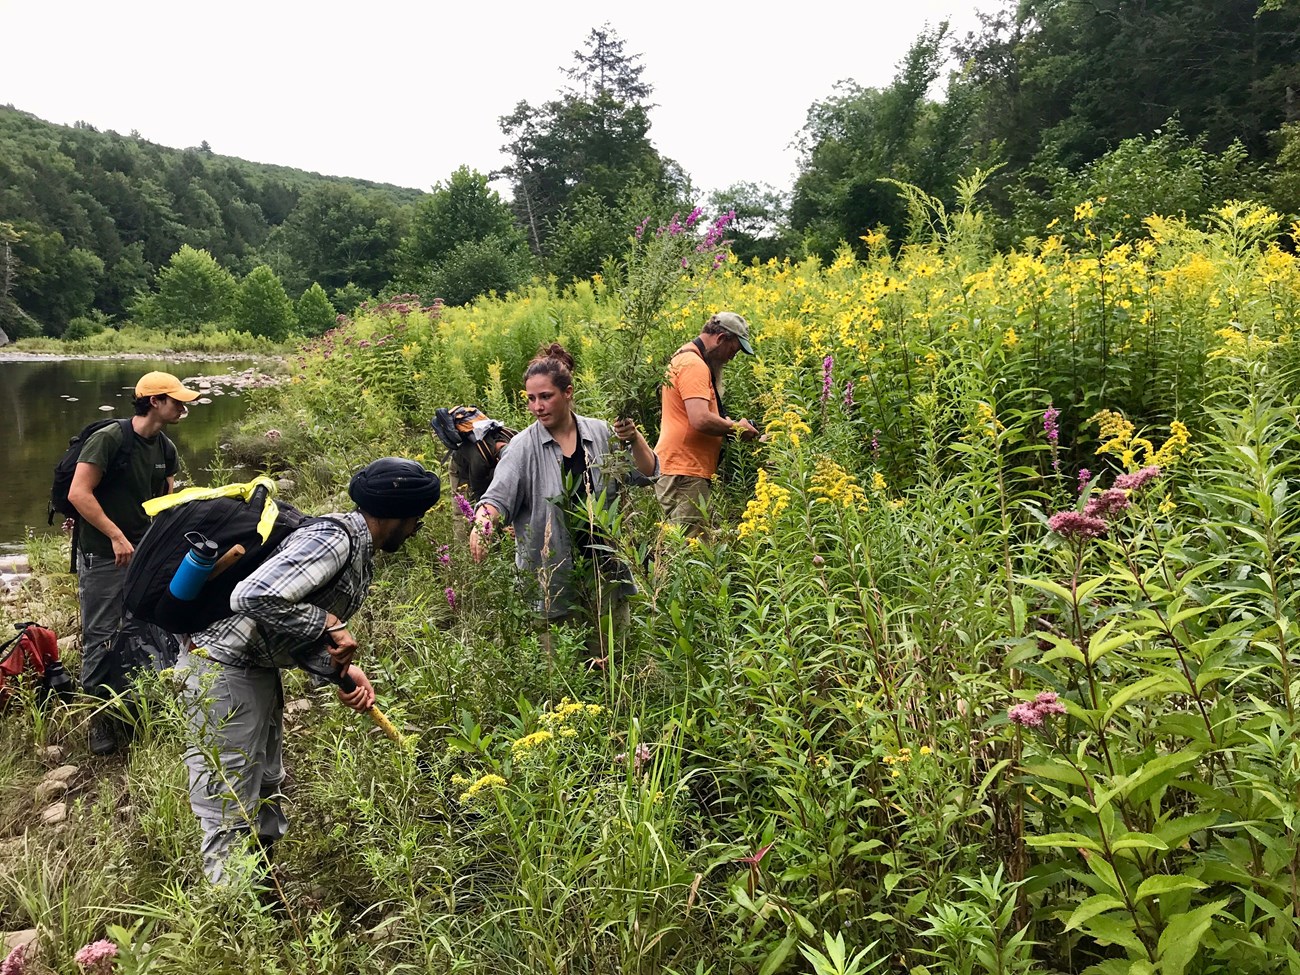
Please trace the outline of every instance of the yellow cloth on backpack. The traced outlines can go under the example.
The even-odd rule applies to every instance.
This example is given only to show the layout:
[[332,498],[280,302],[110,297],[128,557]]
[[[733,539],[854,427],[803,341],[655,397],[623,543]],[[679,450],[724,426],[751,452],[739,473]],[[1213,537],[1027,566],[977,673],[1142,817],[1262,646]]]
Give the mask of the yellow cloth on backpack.
[[264,476],[260,476],[251,481],[215,487],[191,487],[175,493],[152,499],[143,503],[144,510],[152,518],[161,512],[191,501],[223,497],[240,497],[249,502],[257,487],[264,487],[267,492],[265,504],[257,525],[257,529],[262,541],[266,542],[274,525],[279,509],[273,498],[276,490],[275,482]]

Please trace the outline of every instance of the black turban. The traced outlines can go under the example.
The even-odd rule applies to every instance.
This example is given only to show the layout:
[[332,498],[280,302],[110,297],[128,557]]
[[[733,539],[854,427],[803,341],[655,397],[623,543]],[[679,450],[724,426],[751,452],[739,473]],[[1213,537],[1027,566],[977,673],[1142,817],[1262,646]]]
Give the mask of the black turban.
[[440,481],[436,474],[426,470],[416,461],[389,456],[372,462],[354,475],[349,486],[349,495],[361,510],[376,518],[402,519],[421,516],[438,501],[440,494]]

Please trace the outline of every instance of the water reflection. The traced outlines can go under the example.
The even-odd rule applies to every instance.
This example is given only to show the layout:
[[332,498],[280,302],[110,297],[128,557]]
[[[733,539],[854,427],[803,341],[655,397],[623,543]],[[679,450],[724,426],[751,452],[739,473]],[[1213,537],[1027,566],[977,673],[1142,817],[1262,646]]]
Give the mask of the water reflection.
[[[0,440],[0,552],[20,546],[28,528],[46,533],[58,530],[46,525],[47,503],[53,468],[73,435],[94,419],[131,416],[134,385],[141,375],[155,369],[171,372],[181,377],[214,376],[237,372],[256,364],[251,361],[181,362],[166,360],[81,360],[41,361],[0,359]],[[206,483],[221,428],[239,417],[247,405],[247,397],[228,387],[224,395],[212,395],[210,403],[193,403],[188,417],[167,431],[177,446],[180,468],[179,480],[200,484]]]

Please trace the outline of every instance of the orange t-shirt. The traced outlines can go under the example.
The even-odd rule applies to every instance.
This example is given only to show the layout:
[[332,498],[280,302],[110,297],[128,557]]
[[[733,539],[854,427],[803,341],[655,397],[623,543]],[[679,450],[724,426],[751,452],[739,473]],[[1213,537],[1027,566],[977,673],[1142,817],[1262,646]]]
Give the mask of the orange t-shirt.
[[718,407],[708,365],[691,344],[678,350],[670,362],[662,391],[660,436],[655,451],[659,458],[661,474],[686,475],[709,478],[716,472],[724,437],[699,433],[690,424],[685,405],[685,399],[696,398],[708,400],[710,412],[718,414]]

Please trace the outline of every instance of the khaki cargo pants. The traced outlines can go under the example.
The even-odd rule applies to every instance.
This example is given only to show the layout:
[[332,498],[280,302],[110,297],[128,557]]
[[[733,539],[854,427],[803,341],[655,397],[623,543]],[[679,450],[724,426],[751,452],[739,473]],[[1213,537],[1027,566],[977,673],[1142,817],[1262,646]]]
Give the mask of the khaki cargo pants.
[[712,479],[688,475],[661,475],[655,483],[655,492],[666,521],[672,524],[683,526],[688,537],[695,537],[704,533],[708,527],[706,507],[711,491]]

